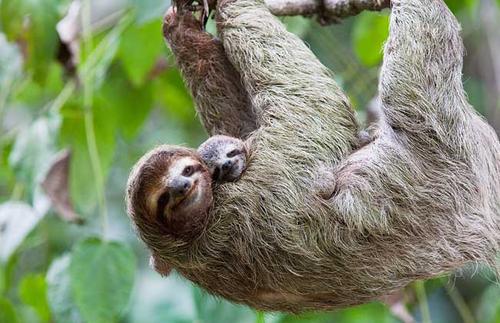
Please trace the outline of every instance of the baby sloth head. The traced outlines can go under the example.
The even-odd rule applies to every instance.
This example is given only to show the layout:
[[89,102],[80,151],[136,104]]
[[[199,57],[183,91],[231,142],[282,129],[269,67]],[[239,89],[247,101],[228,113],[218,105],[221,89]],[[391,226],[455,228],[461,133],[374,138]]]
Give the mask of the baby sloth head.
[[195,151],[181,147],[167,146],[160,146],[142,157],[133,170],[129,178],[127,196],[129,213],[140,231],[148,232],[148,236],[142,235],[146,239],[150,234],[151,230],[156,231],[160,227],[162,233],[185,240],[193,239],[203,230],[212,200],[211,177],[207,168]]
[[237,138],[221,135],[217,135],[211,137],[199,146],[198,153],[208,167],[214,181],[220,183],[234,181],[238,180],[247,166],[247,152],[243,141]]

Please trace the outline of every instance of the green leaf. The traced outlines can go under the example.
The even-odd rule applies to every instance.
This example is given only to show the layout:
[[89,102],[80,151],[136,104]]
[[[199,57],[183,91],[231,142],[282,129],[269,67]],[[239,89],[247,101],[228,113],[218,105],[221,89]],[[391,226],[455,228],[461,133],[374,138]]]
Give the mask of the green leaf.
[[27,128],[19,132],[9,157],[9,164],[15,172],[17,178],[27,184],[33,191],[36,184],[43,178],[48,167],[55,152],[55,138],[59,129],[60,121],[59,117],[42,117],[35,121]]
[[7,42],[7,40],[4,34],[0,33],[0,106],[5,103],[1,100],[5,100],[8,96],[15,82],[21,77],[22,73],[22,58],[21,53],[17,45],[12,43]]
[[81,63],[78,67],[79,72],[83,80],[88,78],[92,81],[92,85],[96,89],[100,88],[103,83],[106,79],[107,72],[118,51],[122,34],[127,27],[132,21],[132,14],[128,14],[121,18],[120,22],[100,40],[97,46],[89,53],[82,53],[83,58]]
[[92,238],[81,242],[74,247],[70,267],[71,284],[74,298],[84,320],[95,323],[116,321],[127,305],[133,284],[136,264],[134,255],[128,247],[118,242],[110,242]]
[[124,71],[120,66],[115,66],[109,70],[108,81],[104,84],[98,95],[99,104],[115,111],[111,114],[117,119],[116,125],[122,132],[126,138],[133,138],[137,133],[149,114],[153,106],[152,87],[151,83],[147,83],[139,87],[134,86],[128,81]]
[[282,18],[282,20],[286,27],[289,32],[293,33],[302,38],[303,37],[308,33],[311,28],[312,24],[312,19],[301,16],[294,16],[292,17],[286,17]]
[[142,23],[147,22],[154,19],[161,19],[169,6],[171,5],[171,1],[159,0],[131,0],[130,2],[135,9],[137,16],[137,22]]
[[478,322],[489,323],[496,323],[500,322],[500,288],[495,282],[491,286],[486,289],[480,299],[479,305],[477,309],[477,314]]
[[18,247],[37,224],[43,216],[43,214],[39,214],[34,211],[32,207],[25,203],[21,202],[15,202],[7,202],[0,205],[0,261],[6,262]]
[[15,323],[19,322],[19,321],[14,308],[10,301],[2,297],[0,297],[0,322],[11,323]]
[[399,321],[393,317],[389,310],[386,306],[381,303],[373,302],[375,303],[371,303],[347,308],[343,310],[337,311],[334,314],[335,321],[348,323],[352,322],[352,323],[368,321],[384,323],[396,323]]
[[166,46],[162,37],[160,20],[155,20],[141,26],[133,25],[126,30],[123,34],[118,55],[130,79],[134,85],[138,86],[142,85],[146,81],[159,57],[164,55]]
[[47,300],[47,284],[43,275],[28,275],[24,277],[19,286],[19,296],[22,301],[26,304],[30,306],[34,309],[41,321],[45,322],[49,322],[50,318],[50,312]]
[[196,119],[194,104],[192,99],[185,86],[179,71],[176,69],[170,69],[155,81],[155,91],[156,97],[159,97],[162,107],[165,108],[169,115],[184,122],[191,122]]
[[70,322],[74,323],[83,322],[77,308],[73,298],[70,282],[70,274],[69,269],[71,261],[70,255],[66,254],[54,260],[49,269],[46,277],[48,288],[47,293],[49,304],[56,322]]
[[445,0],[445,2],[451,11],[455,14],[465,10],[472,10],[475,6],[477,4],[477,0]]
[[356,23],[353,32],[353,43],[355,54],[362,63],[367,66],[373,66],[378,64],[381,60],[383,56],[382,47],[385,40],[387,39],[389,30],[389,18],[387,14],[363,12],[356,19]]
[[[96,203],[97,199],[95,187],[95,178],[90,160],[85,129],[85,125],[83,108],[73,101],[68,103],[61,111],[63,118],[60,134],[60,144],[65,148],[69,148],[72,153],[72,158],[70,166],[70,196],[77,207],[83,214],[91,212]],[[96,141],[100,164],[102,169],[104,178],[106,179],[114,155],[116,140],[115,135],[116,131],[117,119],[114,114],[115,110],[108,106],[103,105],[96,103],[93,108],[93,118]]]
[[2,23],[2,27],[10,39],[22,41],[27,58],[26,67],[33,75],[34,80],[42,84],[45,82],[49,65],[48,62],[52,61],[55,56],[58,43],[58,37],[55,29],[58,19],[57,4],[58,0],[33,0],[29,1],[17,0],[2,0],[0,3],[0,20]]

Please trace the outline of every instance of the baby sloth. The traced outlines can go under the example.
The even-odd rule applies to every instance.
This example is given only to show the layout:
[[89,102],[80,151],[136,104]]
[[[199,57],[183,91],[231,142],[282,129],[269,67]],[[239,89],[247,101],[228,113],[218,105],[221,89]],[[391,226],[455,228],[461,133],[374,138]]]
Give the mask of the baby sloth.
[[211,137],[199,146],[198,153],[207,166],[211,174],[213,181],[217,183],[233,182],[239,179],[246,168],[247,164],[247,151],[245,147],[245,143],[241,140],[237,138],[223,135],[216,135]]

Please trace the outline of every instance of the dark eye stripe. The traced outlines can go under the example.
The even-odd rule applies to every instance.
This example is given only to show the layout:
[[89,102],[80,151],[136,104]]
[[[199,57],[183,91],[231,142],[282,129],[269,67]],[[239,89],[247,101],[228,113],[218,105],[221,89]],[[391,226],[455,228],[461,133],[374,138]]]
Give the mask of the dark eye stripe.
[[161,195],[158,199],[157,204],[157,212],[156,216],[158,221],[162,221],[165,208],[167,205],[169,201],[170,197],[168,191],[163,192]]
[[217,166],[214,170],[212,177],[212,180],[216,181],[219,177],[220,173],[220,170]]
[[227,152],[227,157],[230,158],[235,156],[242,153],[241,152],[241,151],[237,149],[235,149],[233,150],[228,153]]

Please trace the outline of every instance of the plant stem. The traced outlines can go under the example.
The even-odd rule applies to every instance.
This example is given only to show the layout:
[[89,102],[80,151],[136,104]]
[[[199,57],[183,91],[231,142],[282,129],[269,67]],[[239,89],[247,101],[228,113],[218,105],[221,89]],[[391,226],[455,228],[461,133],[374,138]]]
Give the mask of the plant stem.
[[[94,174],[95,186],[101,218],[102,230],[102,235],[105,239],[108,229],[108,218],[105,194],[105,183],[97,146],[93,113],[93,76],[89,69],[85,69],[85,73],[83,73],[83,94],[84,116],[85,129],[88,151],[92,169]],[[89,0],[84,0],[82,8],[83,42],[84,55],[88,58],[92,48],[92,41],[90,11],[90,5]]]
[[460,293],[456,289],[452,287],[447,284],[445,284],[445,288],[453,303],[457,309],[464,323],[475,323],[475,319],[465,301]]
[[427,299],[424,283],[424,281],[419,281],[415,282],[415,290],[419,304],[421,314],[423,323],[432,323],[431,318],[430,312]]

